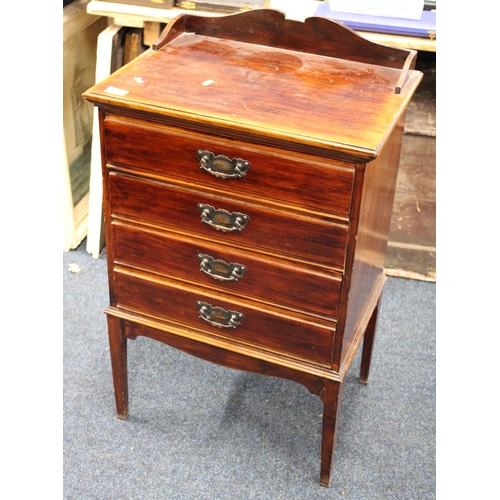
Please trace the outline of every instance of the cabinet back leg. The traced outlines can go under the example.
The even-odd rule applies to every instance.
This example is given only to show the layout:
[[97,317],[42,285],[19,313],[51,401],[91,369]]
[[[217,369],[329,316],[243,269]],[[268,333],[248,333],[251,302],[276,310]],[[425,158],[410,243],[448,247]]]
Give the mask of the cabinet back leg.
[[321,460],[321,465],[320,482],[321,486],[329,487],[330,485],[334,451],[336,438],[336,430],[338,421],[338,417],[344,382],[338,382],[325,380],[321,397],[324,406],[323,417],[322,439]]
[[371,359],[375,335],[380,299],[373,311],[364,334],[362,355],[360,371],[359,382],[366,385],[368,382]]
[[115,397],[116,403],[117,417],[123,420],[127,418],[128,414],[128,386],[127,363],[127,339],[124,335],[122,321],[121,319],[108,315],[107,318],[112,370]]

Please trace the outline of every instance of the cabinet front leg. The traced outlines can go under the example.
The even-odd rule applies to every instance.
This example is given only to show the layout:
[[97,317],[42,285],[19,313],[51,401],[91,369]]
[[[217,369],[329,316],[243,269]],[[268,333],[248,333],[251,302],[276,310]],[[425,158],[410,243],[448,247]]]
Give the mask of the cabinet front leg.
[[362,355],[359,382],[363,384],[367,384],[368,382],[372,353],[375,335],[380,299],[379,301],[374,309],[364,334]]
[[112,369],[115,397],[116,403],[117,417],[123,420],[127,418],[128,414],[128,387],[127,364],[127,339],[124,335],[121,319],[108,315],[108,329]]
[[328,487],[330,486],[332,468],[335,445],[336,437],[336,429],[338,421],[338,415],[343,387],[343,383],[325,380],[323,390],[321,396],[324,408],[323,417],[322,442],[321,459],[321,467],[320,482],[321,486]]

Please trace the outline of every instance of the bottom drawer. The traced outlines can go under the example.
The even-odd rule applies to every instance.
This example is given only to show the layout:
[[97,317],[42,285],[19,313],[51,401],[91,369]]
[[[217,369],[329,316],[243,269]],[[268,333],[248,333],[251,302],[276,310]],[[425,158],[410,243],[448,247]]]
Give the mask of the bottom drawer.
[[266,310],[248,303],[233,303],[228,299],[172,281],[151,276],[144,273],[126,271],[119,268],[114,273],[114,284],[116,304],[120,308],[157,317],[211,334],[232,339],[324,366],[330,366],[331,362],[335,324],[328,322],[308,322],[306,317],[299,315],[292,317],[281,314],[278,309]]

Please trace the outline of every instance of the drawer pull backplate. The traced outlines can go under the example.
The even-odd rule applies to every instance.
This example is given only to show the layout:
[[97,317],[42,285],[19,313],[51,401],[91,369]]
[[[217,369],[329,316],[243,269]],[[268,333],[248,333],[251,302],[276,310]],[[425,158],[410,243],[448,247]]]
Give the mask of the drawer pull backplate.
[[196,303],[199,313],[200,318],[215,326],[223,328],[235,328],[240,325],[245,316],[241,313],[236,311],[227,311],[222,308],[213,306],[205,302],[197,301]]
[[201,215],[201,221],[223,232],[232,231],[240,231],[245,228],[250,219],[249,216],[238,212],[229,213],[228,211],[221,209],[216,209],[212,206],[200,203],[198,205],[198,209]]
[[237,281],[242,278],[246,271],[246,267],[240,264],[234,263],[227,263],[223,260],[215,259],[209,255],[200,253],[197,256],[200,266],[200,270],[210,276],[217,280],[226,281]]
[[196,154],[200,162],[200,168],[214,176],[222,179],[231,178],[239,178],[244,177],[251,166],[250,162],[238,158],[234,158],[231,160],[227,157],[223,155],[214,155],[214,153],[204,150],[197,150]]

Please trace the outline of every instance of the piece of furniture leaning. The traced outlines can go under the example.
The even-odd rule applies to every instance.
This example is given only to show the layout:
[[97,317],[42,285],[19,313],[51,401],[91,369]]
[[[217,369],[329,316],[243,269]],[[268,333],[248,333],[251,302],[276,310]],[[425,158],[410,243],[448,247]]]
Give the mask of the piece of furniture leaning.
[[95,82],[96,52],[98,33],[107,26],[107,18],[87,14],[86,9],[89,0],[78,0],[63,7],[63,146],[62,150],[63,198],[63,251],[68,251],[77,247],[87,235],[90,191],[89,186],[93,117],[93,107],[82,98],[82,92]]
[[330,485],[337,419],[345,376],[357,349],[364,337],[360,381],[367,383],[378,308],[385,279],[383,268],[407,106],[423,75],[414,69],[416,52],[374,44],[333,21],[317,17],[292,22],[277,10],[258,9],[216,18],[183,14],[169,23],[156,44],[136,59],[87,91],[83,96],[99,108],[110,303],[107,313],[117,412],[122,419],[128,415],[127,366],[127,341],[143,335],[220,365],[297,381],[322,398],[324,406],[320,484]]

